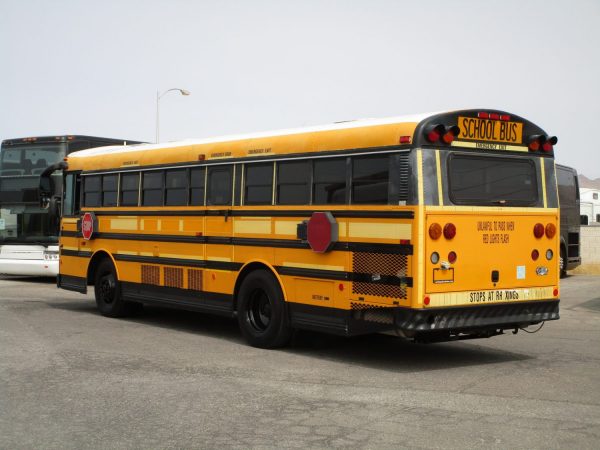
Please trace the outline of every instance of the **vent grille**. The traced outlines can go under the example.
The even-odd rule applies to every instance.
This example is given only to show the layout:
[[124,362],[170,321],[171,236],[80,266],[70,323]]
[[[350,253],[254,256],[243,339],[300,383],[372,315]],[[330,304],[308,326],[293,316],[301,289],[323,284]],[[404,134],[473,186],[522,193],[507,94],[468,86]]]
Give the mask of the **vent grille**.
[[164,285],[170,287],[183,288],[183,268],[178,268],[164,267]]
[[[353,255],[353,272],[361,274],[399,277],[403,278],[406,277],[408,259],[407,255],[380,253],[354,252]],[[406,286],[401,286],[399,278],[397,284],[391,284],[380,282],[368,282],[354,281],[352,285],[353,294],[358,294],[403,299],[407,298]]]
[[160,285],[160,270],[159,266],[145,265],[141,265],[141,279],[143,284],[147,284]]
[[399,175],[398,190],[399,200],[407,200],[409,195],[410,163],[410,158],[409,154],[402,154],[398,156],[398,171]]
[[188,289],[199,291],[203,291],[203,285],[202,280],[203,270],[189,269],[188,272]]

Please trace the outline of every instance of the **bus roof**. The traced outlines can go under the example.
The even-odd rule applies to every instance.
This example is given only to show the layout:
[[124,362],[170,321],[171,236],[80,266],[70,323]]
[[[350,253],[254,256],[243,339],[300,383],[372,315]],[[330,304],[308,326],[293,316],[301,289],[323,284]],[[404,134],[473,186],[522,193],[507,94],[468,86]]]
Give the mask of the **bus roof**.
[[358,148],[378,148],[399,145],[399,136],[412,136],[415,128],[421,121],[437,113],[428,113],[387,118],[350,120],[326,125],[206,138],[155,144],[119,145],[93,148],[71,153],[69,157],[69,168],[73,170],[88,169],[98,170],[110,168],[161,164],[247,157],[262,157],[275,155]]
[[125,142],[133,142],[137,143],[140,141],[134,141],[127,139],[119,139],[96,136],[69,134],[64,134],[62,135],[36,136],[13,138],[2,140],[2,146],[23,145],[40,144],[57,143],[79,141],[83,140],[90,141],[94,141],[113,142],[119,145]]
[[[121,145],[92,148],[72,153],[68,157],[69,170],[84,170],[99,171],[111,169],[132,169],[136,167],[172,165],[202,161],[229,160],[241,159],[248,160],[256,159],[260,160],[274,156],[361,149],[366,151],[414,145],[432,145],[425,141],[421,131],[432,124],[456,125],[460,116],[477,117],[482,114],[498,116],[506,120],[518,120],[523,132],[523,137],[543,134],[543,130],[521,117],[496,110],[482,109],[470,109],[373,119],[366,119],[338,122],[327,125],[290,129],[154,144]],[[518,144],[522,145],[520,135]]]

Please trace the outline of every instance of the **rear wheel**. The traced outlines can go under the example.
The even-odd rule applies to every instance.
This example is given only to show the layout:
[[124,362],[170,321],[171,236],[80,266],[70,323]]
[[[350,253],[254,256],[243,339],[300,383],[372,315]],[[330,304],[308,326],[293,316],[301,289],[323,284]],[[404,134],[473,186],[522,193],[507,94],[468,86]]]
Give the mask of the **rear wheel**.
[[567,274],[566,267],[566,255],[563,247],[561,245],[560,252],[560,258],[559,262],[560,274],[560,278],[565,278]]
[[123,317],[131,314],[140,309],[142,305],[137,303],[124,301],[121,295],[120,284],[117,277],[116,270],[112,262],[108,259],[104,259],[100,262],[96,271],[94,287],[95,297],[98,309],[102,315],[109,317]]
[[289,321],[288,310],[279,284],[272,274],[265,270],[256,270],[248,275],[243,281],[238,294],[238,322],[243,336],[250,345],[261,348],[275,348],[285,346],[291,338],[292,331]]

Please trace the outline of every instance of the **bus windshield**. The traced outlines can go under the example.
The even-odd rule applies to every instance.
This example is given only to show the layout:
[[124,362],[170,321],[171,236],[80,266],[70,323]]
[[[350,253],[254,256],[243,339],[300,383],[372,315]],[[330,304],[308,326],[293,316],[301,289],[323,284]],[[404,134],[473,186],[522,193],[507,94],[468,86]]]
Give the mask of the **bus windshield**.
[[11,243],[54,243],[58,242],[56,219],[45,210],[39,209],[36,212],[28,208],[27,212],[18,212],[14,210],[1,208],[0,211],[0,245]]
[[450,197],[453,203],[461,205],[529,206],[535,205],[538,199],[538,188],[535,163],[530,158],[517,158],[476,155],[454,154],[449,159],[449,177]]
[[0,176],[6,176],[35,175],[39,175],[49,166],[62,160],[65,155],[66,149],[66,144],[49,144],[45,145],[19,146],[8,148],[4,148],[0,154]]

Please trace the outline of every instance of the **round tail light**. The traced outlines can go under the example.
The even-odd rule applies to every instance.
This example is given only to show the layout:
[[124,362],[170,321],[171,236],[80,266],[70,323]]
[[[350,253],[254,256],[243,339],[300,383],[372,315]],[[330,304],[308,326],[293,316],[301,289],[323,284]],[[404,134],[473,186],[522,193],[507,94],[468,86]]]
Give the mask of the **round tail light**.
[[452,264],[454,264],[456,262],[457,258],[457,254],[453,251],[450,251],[448,255],[448,261]]
[[450,132],[446,132],[442,137],[442,139],[446,144],[450,144],[453,142],[454,138],[455,137],[453,133],[449,131]]
[[448,239],[452,239],[455,237],[456,233],[456,229],[455,225],[451,223],[447,223],[444,227],[443,232],[445,238]]
[[556,235],[556,227],[553,223],[549,223],[546,225],[545,232],[546,236],[551,239]]
[[430,225],[429,230],[429,235],[431,239],[436,240],[440,238],[442,234],[442,230],[441,226],[437,223],[434,223]]
[[531,256],[532,260],[536,261],[539,257],[539,251],[536,249],[535,249],[531,252]]
[[535,237],[539,239],[540,238],[544,235],[545,231],[545,227],[540,223],[536,223],[534,226],[533,232]]

